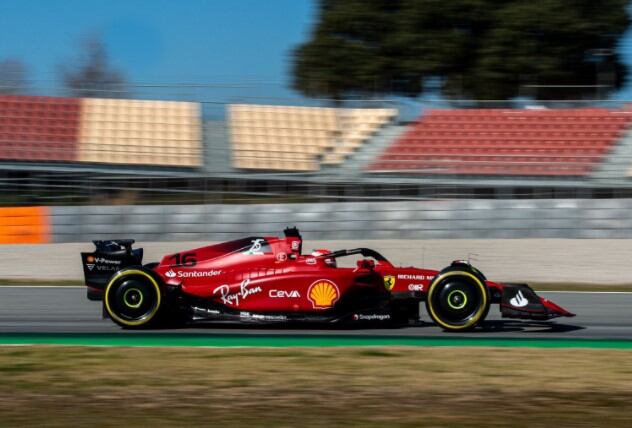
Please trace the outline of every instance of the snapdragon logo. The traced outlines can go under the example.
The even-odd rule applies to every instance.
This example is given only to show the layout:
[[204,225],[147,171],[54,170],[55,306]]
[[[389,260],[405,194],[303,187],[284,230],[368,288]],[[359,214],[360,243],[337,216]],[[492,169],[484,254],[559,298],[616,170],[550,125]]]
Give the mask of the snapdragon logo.
[[390,315],[388,314],[354,314],[352,318],[356,321],[364,320],[367,321],[381,321],[390,320]]

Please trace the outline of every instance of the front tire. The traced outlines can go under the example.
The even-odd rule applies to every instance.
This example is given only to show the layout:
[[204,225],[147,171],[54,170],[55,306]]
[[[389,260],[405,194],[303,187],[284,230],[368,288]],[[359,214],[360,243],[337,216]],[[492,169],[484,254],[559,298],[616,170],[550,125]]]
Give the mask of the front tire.
[[486,318],[490,305],[490,298],[488,289],[483,280],[472,272],[458,268],[448,268],[437,275],[430,285],[426,299],[426,308],[433,321],[447,331],[465,331],[473,328]]
[[156,279],[146,271],[138,269],[125,269],[116,273],[110,280],[105,290],[103,299],[106,312],[115,323],[125,328],[145,328],[156,324],[163,300],[160,287]]

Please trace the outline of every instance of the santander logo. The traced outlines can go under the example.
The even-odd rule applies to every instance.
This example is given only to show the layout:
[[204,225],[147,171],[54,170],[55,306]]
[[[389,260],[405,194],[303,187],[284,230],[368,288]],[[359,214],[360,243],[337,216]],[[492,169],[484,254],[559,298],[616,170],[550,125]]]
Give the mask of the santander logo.
[[196,271],[175,271],[171,269],[169,271],[165,272],[165,276],[169,278],[175,278],[176,276],[179,278],[198,278],[211,277],[215,277],[220,275],[222,271],[220,270]]
[[515,307],[523,307],[528,305],[529,303],[528,299],[525,298],[521,292],[522,291],[518,291],[517,295],[511,299],[510,300],[510,304]]

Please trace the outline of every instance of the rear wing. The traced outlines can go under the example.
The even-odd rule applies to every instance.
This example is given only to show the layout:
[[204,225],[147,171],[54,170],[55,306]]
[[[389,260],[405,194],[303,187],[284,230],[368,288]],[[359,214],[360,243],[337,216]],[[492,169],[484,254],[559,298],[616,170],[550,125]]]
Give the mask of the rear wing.
[[116,240],[96,240],[92,241],[96,249],[92,252],[82,252],[81,256],[85,282],[88,289],[87,295],[89,300],[101,300],[103,292],[111,276],[119,270],[129,266],[142,265],[143,252],[142,248],[135,249],[131,248],[135,241],[132,239],[120,239]]

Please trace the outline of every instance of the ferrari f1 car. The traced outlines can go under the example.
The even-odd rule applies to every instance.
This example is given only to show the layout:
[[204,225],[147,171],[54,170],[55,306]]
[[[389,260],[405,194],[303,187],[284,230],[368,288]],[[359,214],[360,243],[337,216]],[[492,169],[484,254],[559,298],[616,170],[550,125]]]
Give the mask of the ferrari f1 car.
[[[457,260],[441,271],[412,267],[396,267],[377,251],[365,248],[333,251],[317,250],[309,254],[302,254],[302,238],[297,228],[287,228],[284,237],[250,237],[167,255],[158,263],[142,264],[143,249],[132,249],[133,240],[94,241],[96,251],[81,253],[89,300],[103,300],[103,314],[124,328],[142,328],[175,323],[190,323],[214,321],[235,321],[253,323],[354,323],[373,322],[406,323],[419,320],[421,302],[425,302],[427,312],[434,322],[447,331],[471,330],[485,319],[491,304],[499,304],[502,317],[538,320],[574,316],[570,312],[535,293],[528,285],[491,282],[467,261]],[[339,258],[356,255],[356,264],[349,267],[339,267]]]

